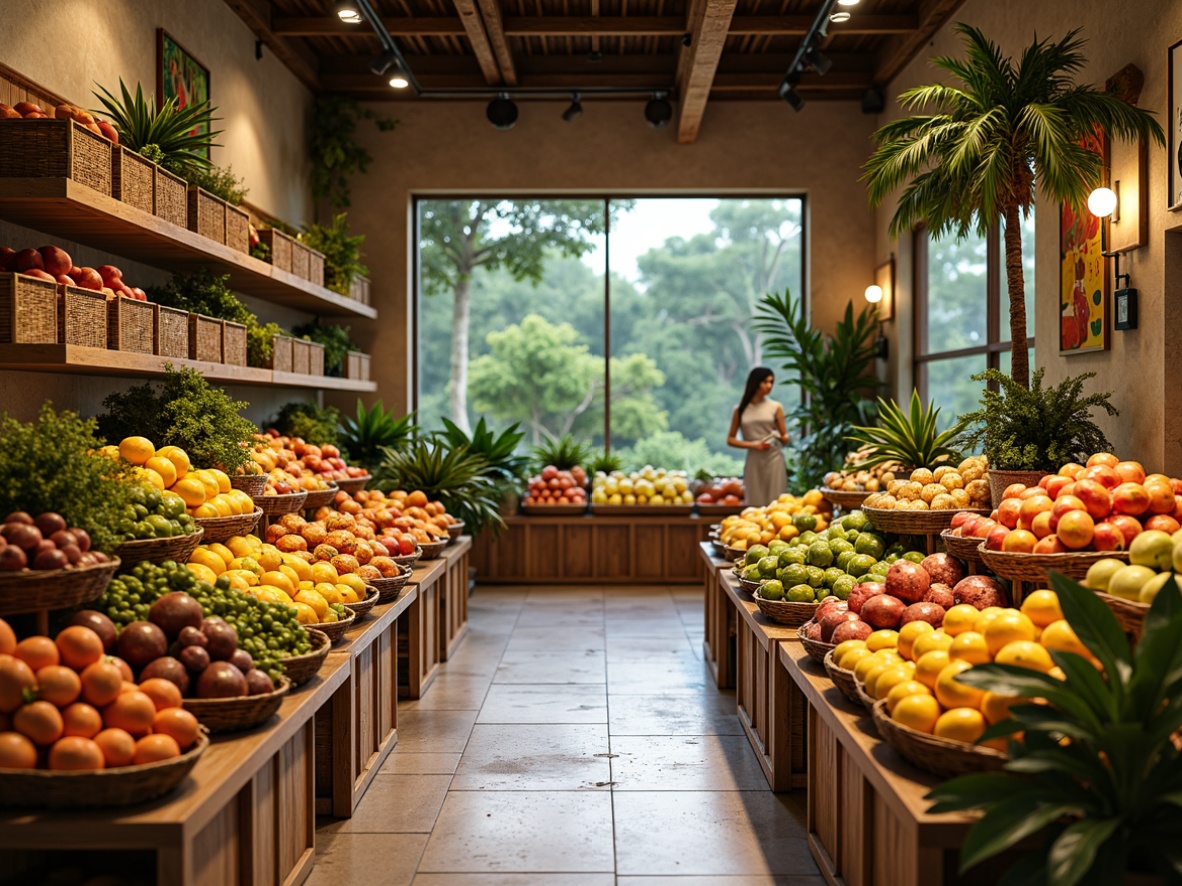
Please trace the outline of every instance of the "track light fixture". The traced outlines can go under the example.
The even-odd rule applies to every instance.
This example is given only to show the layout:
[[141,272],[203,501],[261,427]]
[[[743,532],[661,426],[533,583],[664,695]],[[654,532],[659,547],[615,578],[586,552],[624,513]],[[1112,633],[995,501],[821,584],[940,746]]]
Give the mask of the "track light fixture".
[[392,50],[387,49],[373,59],[370,63],[370,69],[373,74],[377,76],[382,76],[397,62],[397,58],[395,54]]
[[848,22],[851,18],[851,14],[847,11],[834,11],[829,14],[829,21],[832,23],[839,23],[837,24]]
[[399,72],[394,74],[389,80],[389,84],[392,88],[399,89],[406,89],[409,85],[409,80]]
[[837,0],[837,5],[845,7],[850,7],[858,5],[861,0]]
[[504,131],[512,129],[518,119],[518,108],[506,93],[501,93],[488,104],[486,112],[487,119],[496,129]]
[[572,93],[572,101],[569,107],[561,115],[563,120],[571,124],[582,115],[583,109],[580,100],[580,96],[578,92]]
[[797,112],[801,111],[805,105],[805,101],[795,88],[798,77],[790,76],[784,79],[780,85],[778,92],[781,98],[785,101]]
[[811,47],[804,53],[804,58],[819,75],[824,75],[832,68],[833,62],[816,47]]
[[351,24],[359,24],[362,20],[361,14],[355,3],[350,0],[341,0],[335,4],[334,9],[336,16],[343,22]]
[[666,126],[672,120],[673,110],[666,97],[667,93],[657,91],[646,105],[644,111],[644,116],[649,125],[656,129],[660,129]]

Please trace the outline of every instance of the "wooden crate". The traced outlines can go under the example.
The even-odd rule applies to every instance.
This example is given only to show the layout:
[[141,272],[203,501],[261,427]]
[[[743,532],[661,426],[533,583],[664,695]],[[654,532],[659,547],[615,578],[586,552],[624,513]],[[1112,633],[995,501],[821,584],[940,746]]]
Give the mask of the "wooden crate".
[[249,214],[238,207],[225,203],[225,235],[224,244],[243,254],[249,254]]
[[344,377],[350,379],[369,381],[371,376],[370,356],[362,352],[348,351],[344,367]]
[[701,542],[699,546],[700,557],[704,565],[704,657],[712,672],[719,689],[734,688],[731,638],[734,634],[736,613],[727,596],[723,585],[722,572],[732,568],[730,561],[716,555],[710,542]]
[[218,363],[223,363],[222,342],[224,321],[202,315],[190,313],[189,318],[189,359]]
[[226,203],[214,195],[200,188],[190,185],[188,189],[188,200],[187,225],[188,229],[216,242],[225,244],[226,234]]
[[295,240],[280,230],[268,229],[259,229],[260,242],[267,245],[270,251],[270,259],[273,266],[287,272],[292,272]]
[[275,371],[288,372],[293,372],[293,351],[294,339],[285,335],[277,335],[273,338],[272,347],[272,358],[268,367]]
[[58,343],[105,349],[108,345],[108,311],[105,295],[101,292],[73,286],[62,286],[58,301]]
[[306,375],[310,374],[311,364],[311,343],[302,339],[292,339],[292,372]]
[[291,263],[290,272],[303,279],[309,279],[310,250],[297,240],[291,240]]
[[318,376],[324,376],[325,372],[325,349],[323,345],[313,342],[305,342],[308,354],[308,374]]
[[324,287],[324,255],[309,247],[305,247],[308,252],[308,270],[307,279],[315,285]]
[[183,228],[188,226],[188,184],[178,176],[160,167],[156,167],[155,186],[154,213],[157,217]]
[[147,354],[152,354],[154,350],[155,309],[152,303],[139,301],[121,296],[116,296],[107,300],[108,314],[108,349]]
[[157,356],[186,359],[189,355],[189,313],[185,310],[154,304],[155,318],[154,352]]
[[439,649],[441,661],[446,661],[453,655],[466,635],[468,624],[468,596],[470,537],[462,537],[444,550],[445,570],[439,589]]
[[247,334],[245,325],[229,321],[223,321],[222,352],[223,362],[232,365],[247,366]]
[[421,698],[438,674],[441,658],[439,620],[440,607],[439,602],[440,584],[445,568],[445,560],[434,560],[417,567],[410,580],[419,592],[406,611],[406,618],[399,620],[399,656],[405,660],[399,667],[399,696],[415,699]]
[[57,342],[57,297],[58,287],[56,283],[16,273],[2,273],[0,277],[0,344],[51,344]]
[[349,296],[352,299],[366,305],[370,304],[371,295],[370,292],[371,282],[368,277],[358,276],[353,281],[350,287]]
[[106,196],[112,195],[112,142],[72,120],[45,119],[0,120],[0,176],[25,178],[40,177],[67,178],[91,188]]
[[136,152],[115,144],[112,151],[112,194],[114,198],[152,215],[155,210],[155,182],[157,166]]

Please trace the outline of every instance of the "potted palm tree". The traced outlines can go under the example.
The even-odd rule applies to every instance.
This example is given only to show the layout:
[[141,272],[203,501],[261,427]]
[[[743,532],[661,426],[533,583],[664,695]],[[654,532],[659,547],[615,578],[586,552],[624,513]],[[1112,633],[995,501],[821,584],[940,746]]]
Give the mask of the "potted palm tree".
[[1135,108],[1113,95],[1073,81],[1086,62],[1077,29],[1056,42],[1035,39],[1017,62],[972,26],[959,22],[955,27],[965,40],[966,58],[933,58],[933,64],[960,82],[922,86],[903,92],[899,101],[908,111],[932,105],[938,113],[910,116],[887,124],[874,135],[878,145],[865,167],[871,205],[876,206],[905,184],[889,230],[894,238],[923,222],[934,236],[984,234],[1000,219],[1003,225],[1012,350],[1012,379],[1024,387],[1030,385],[1019,216],[1028,214],[1034,203],[1036,182],[1044,197],[1084,210],[1089,192],[1102,181],[1102,157],[1080,145],[1082,140],[1099,130],[1111,138],[1149,137],[1164,146],[1164,132],[1149,112]]

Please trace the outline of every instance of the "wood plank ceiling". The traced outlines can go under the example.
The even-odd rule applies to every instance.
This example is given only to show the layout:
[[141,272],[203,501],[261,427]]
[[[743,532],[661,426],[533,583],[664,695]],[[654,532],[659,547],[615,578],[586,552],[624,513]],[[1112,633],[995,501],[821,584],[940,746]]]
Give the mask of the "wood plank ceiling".
[[[369,0],[429,97],[432,90],[485,91],[600,92],[613,89],[639,91],[663,91],[678,108],[677,127],[680,142],[695,140],[709,100],[779,100],[777,89],[824,0]],[[346,24],[334,14],[334,0],[225,0],[276,56],[316,93],[340,93],[367,100],[415,100],[413,90],[395,90],[368,69],[370,62],[382,49],[379,38],[368,23]],[[860,100],[869,88],[886,84],[954,13],[964,0],[861,0],[854,5],[834,8],[851,13],[848,21],[831,23],[819,47],[834,64],[824,76],[807,69],[795,88],[806,101]]]

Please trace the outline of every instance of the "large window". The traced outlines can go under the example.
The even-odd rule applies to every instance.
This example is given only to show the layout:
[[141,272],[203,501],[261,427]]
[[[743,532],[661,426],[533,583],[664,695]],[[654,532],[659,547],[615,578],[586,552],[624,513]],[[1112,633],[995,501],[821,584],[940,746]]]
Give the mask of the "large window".
[[[971,236],[959,241],[952,235],[934,239],[923,228],[915,233],[916,277],[916,326],[915,379],[920,395],[942,407],[941,423],[951,425],[956,416],[976,408],[982,385],[970,377],[990,367],[1009,372],[1011,361],[1009,306],[1000,226],[985,237]],[[1034,313],[1035,309],[1034,218],[1032,213],[1022,223],[1022,237],[1027,337],[1031,366],[1034,362]]]
[[[803,200],[798,199],[640,198],[583,200],[421,200],[418,204],[418,414],[423,427],[438,427],[443,416],[469,426],[483,416],[496,428],[520,421],[530,444],[565,433],[620,454],[628,465],[740,472],[739,452],[725,447],[726,430],[750,368],[763,362],[762,343],[750,328],[754,307],[765,292],[803,289]],[[800,395],[781,386],[772,396],[788,404]]]

